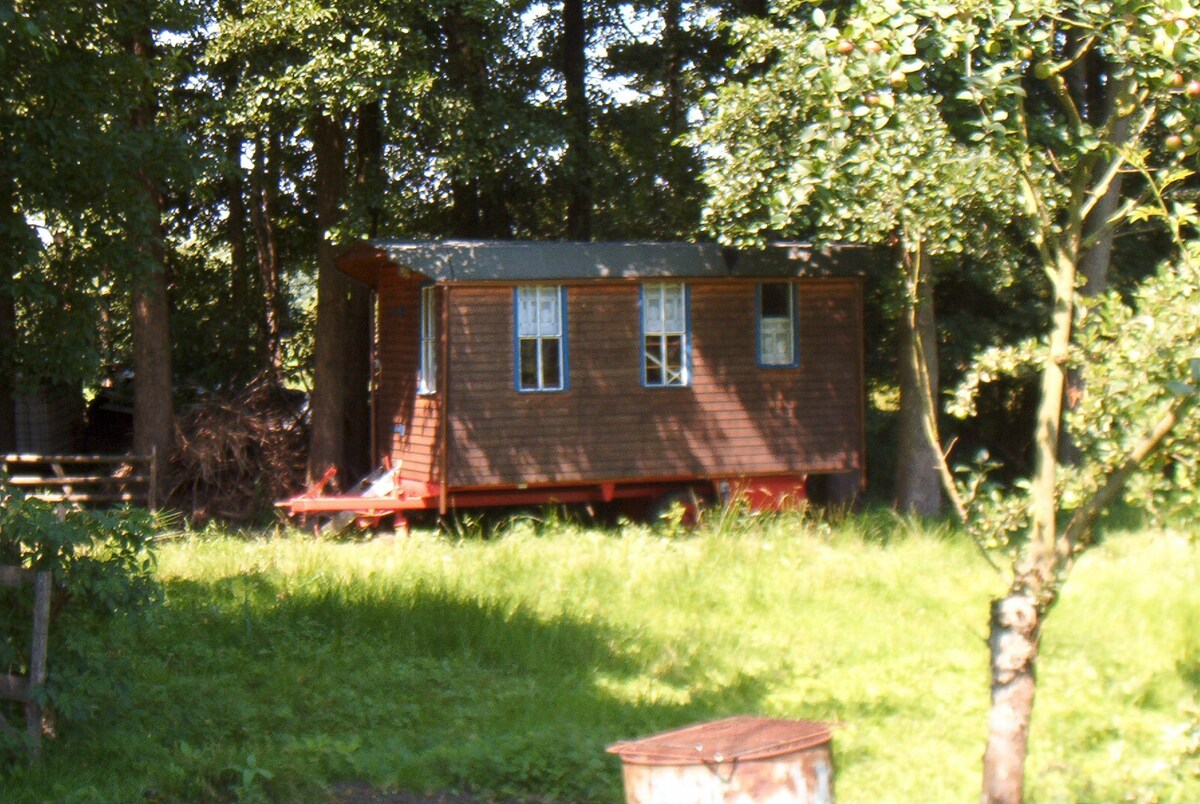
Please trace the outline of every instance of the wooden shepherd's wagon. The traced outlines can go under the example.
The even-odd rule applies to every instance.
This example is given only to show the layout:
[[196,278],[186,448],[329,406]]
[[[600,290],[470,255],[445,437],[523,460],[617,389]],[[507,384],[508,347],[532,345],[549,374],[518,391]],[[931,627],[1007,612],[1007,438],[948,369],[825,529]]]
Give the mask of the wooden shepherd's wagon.
[[743,494],[755,507],[772,508],[803,500],[809,475],[861,473],[864,465],[863,273],[879,251],[851,245],[817,250],[793,243],[739,253],[712,245],[668,243],[377,242],[348,249],[338,268],[375,290],[376,327],[372,454],[382,469],[351,495],[309,493],[280,504],[293,515],[358,514],[369,518],[394,513],[402,525],[406,511],[551,503],[714,499]]

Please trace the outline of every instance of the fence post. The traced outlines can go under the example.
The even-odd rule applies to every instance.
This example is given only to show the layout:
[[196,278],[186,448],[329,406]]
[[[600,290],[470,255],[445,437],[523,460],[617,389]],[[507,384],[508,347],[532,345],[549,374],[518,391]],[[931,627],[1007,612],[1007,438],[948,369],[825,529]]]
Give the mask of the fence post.
[[29,671],[28,699],[26,703],[26,728],[30,743],[31,758],[36,759],[40,757],[43,716],[42,706],[38,700],[38,695],[47,678],[47,657],[50,602],[52,587],[52,574],[47,571],[38,571],[34,578],[34,605],[33,630]]
[[[19,566],[0,565],[0,586],[9,587],[19,590],[23,585],[32,584],[34,592],[33,623],[30,655],[27,675],[0,674],[0,699],[15,701],[22,704],[26,720],[25,737],[31,760],[35,760],[40,756],[43,721],[43,709],[39,699],[47,677],[47,654],[51,596],[53,587],[51,572],[26,569]],[[20,732],[9,724],[0,713],[0,732],[17,737],[21,736]]]

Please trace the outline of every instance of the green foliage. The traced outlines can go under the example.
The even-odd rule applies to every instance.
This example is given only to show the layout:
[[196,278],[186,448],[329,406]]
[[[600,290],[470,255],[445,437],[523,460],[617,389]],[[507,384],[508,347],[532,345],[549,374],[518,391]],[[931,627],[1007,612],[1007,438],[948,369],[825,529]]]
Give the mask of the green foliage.
[[[1004,257],[1003,222],[1020,217],[1003,162],[988,143],[969,145],[963,141],[961,121],[948,119],[937,92],[929,92],[943,68],[929,66],[949,43],[951,34],[930,23],[929,9],[916,4],[870,3],[843,18],[801,6],[773,21],[746,21],[740,25],[739,77],[720,90],[698,138],[716,151],[706,180],[712,193],[705,214],[706,225],[731,243],[756,243],[767,237],[806,235],[875,243],[899,233],[908,247],[934,254],[960,253],[969,245],[979,254],[995,251],[993,262]],[[992,273],[998,277],[1003,264],[995,264]]]
[[[324,234],[339,244],[371,236],[561,238],[572,170],[563,158],[570,123],[562,108],[562,19],[557,6],[509,0],[432,4],[407,0],[312,2],[300,0],[36,2],[17,0],[0,24],[0,130],[0,293],[15,295],[19,320],[16,349],[1,345],[0,367],[32,386],[92,385],[127,368],[131,358],[129,293],[148,267],[146,246],[163,246],[170,279],[174,376],[178,389],[232,387],[262,372],[272,359],[289,364],[287,382],[303,384],[311,322],[298,288],[313,273],[315,244]],[[744,13],[740,3],[682,3],[680,24],[670,34],[656,5],[635,0],[588,3],[588,94],[595,237],[615,239],[683,237],[696,233],[701,195],[696,148],[677,142],[701,95],[727,74],[728,37],[717,23]],[[318,233],[312,124],[321,115],[338,123],[342,154],[338,224]],[[149,221],[139,172],[151,178],[162,199],[161,221]],[[136,58],[127,46],[145,29],[156,47],[154,58]],[[133,111],[155,109],[153,127],[132,126]],[[276,334],[298,348],[281,358],[274,352]],[[161,239],[131,236],[161,222]],[[263,299],[276,302],[278,327],[269,320]]]
[[[0,479],[0,563],[53,572],[53,581],[47,687],[39,693],[63,724],[75,724],[96,713],[99,699],[128,689],[128,680],[114,676],[106,666],[99,629],[110,618],[135,612],[160,600],[160,587],[153,575],[153,559],[150,551],[154,528],[153,518],[143,510],[127,509],[109,512],[66,510],[27,497]],[[0,673],[27,673],[32,621],[32,599],[27,590],[0,590],[6,598],[0,623]]]
[[[1091,301],[1080,312],[1071,364],[1079,371],[1084,392],[1065,418],[1072,440],[1090,460],[1075,466],[1065,467],[1057,483],[1063,512],[1072,512],[1084,503],[1180,398],[1196,396],[1200,358],[1200,280],[1196,259],[1200,246],[1190,244],[1186,256],[1162,266],[1127,298],[1115,291]],[[1127,504],[1148,514],[1158,523],[1191,521],[1200,515],[1200,469],[1196,450],[1199,422],[1192,415],[1183,419],[1128,480]],[[998,547],[1011,546],[1030,527],[1029,510],[1002,485],[988,479],[999,466],[985,455],[974,465],[959,468],[963,497],[973,503],[971,526],[982,541]],[[1033,371],[1045,358],[1046,344],[1032,342],[990,349],[980,355],[947,406],[952,414],[962,417],[975,415],[975,399],[982,385]]]
[[[1091,304],[1080,320],[1077,359],[1087,391],[1067,419],[1073,437],[1094,463],[1070,479],[1079,486],[1066,496],[1065,503],[1076,503],[1097,484],[1098,473],[1114,468],[1164,413],[1182,397],[1194,397],[1200,384],[1200,243],[1192,243],[1183,258],[1161,266],[1157,273],[1138,287],[1128,302],[1113,292]],[[1130,482],[1127,496],[1131,503],[1162,519],[1200,518],[1200,420],[1190,415],[1168,435],[1161,448],[1150,456]]]
[[[1185,3],[1087,3],[1060,14],[1055,3],[1030,0],[975,4],[893,2],[854,4],[834,14],[806,3],[785,4],[773,20],[742,25],[742,78],[721,89],[701,137],[712,149],[710,226],[732,241],[813,231],[820,237],[880,237],[892,231],[934,253],[983,250],[1005,258],[986,267],[998,288],[1010,283],[1014,261],[1034,255],[1065,305],[1070,308],[1076,268],[1088,247],[1109,227],[1155,220],[1175,242],[1178,254],[1164,274],[1183,271],[1178,250],[1195,227],[1194,200],[1186,193],[1192,162],[1191,128],[1200,117],[1200,108],[1173,76],[1195,77],[1200,66],[1194,15]],[[1093,465],[1058,483],[1064,510],[1073,509],[1141,436],[1187,368],[1179,363],[1190,328],[1182,326],[1177,348],[1165,343],[1149,382],[1134,379],[1158,335],[1143,328],[1137,338],[1080,345],[1075,363],[1087,378],[1089,407],[1075,418]],[[950,409],[959,416],[970,413],[981,384],[1064,360],[1037,338],[987,347],[967,373]],[[1002,545],[1027,522],[1017,501],[1000,501],[1005,491],[974,476],[966,493],[994,510],[981,518],[990,540]],[[1139,296],[1140,320],[1161,320],[1167,329],[1190,309],[1179,288],[1166,289],[1159,278],[1158,301]],[[1084,231],[1083,220],[1120,171],[1129,201],[1099,228]],[[1072,82],[1082,64],[1102,64],[1109,105],[1084,97]],[[1114,295],[1105,304],[1116,330],[1132,319]],[[1177,451],[1172,470],[1190,488],[1187,451]],[[1154,147],[1164,132],[1180,132],[1184,143],[1174,150]],[[1095,323],[1084,322],[1079,338],[1095,340]],[[1162,461],[1137,482],[1164,477]],[[1172,293],[1178,312],[1161,309]],[[1054,323],[1069,338],[1070,324]]]
[[[1200,385],[1186,362],[1195,358],[1193,250],[1184,241],[1197,233],[1195,198],[1186,193],[1200,106],[1184,82],[1200,73],[1200,31],[1193,6],[1183,0],[1058,3],[1042,0],[1006,0],[960,3],[883,1],[851,4],[837,16],[803,2],[785,3],[775,20],[744,26],[742,63],[749,77],[723,88],[702,134],[713,153],[711,225],[728,241],[754,240],[809,227],[821,238],[874,238],[893,233],[904,250],[910,320],[919,321],[921,255],[963,252],[963,232],[978,231],[1002,253],[1027,260],[1044,274],[1049,298],[1039,339],[987,350],[956,406],[965,411],[980,383],[996,374],[1036,364],[1041,392],[1030,444],[1034,456],[1032,476],[1005,489],[988,481],[988,457],[957,486],[942,462],[942,481],[980,550],[1005,549],[1010,566],[1008,596],[1031,603],[1039,630],[1081,554],[1095,543],[1095,527],[1103,508],[1118,499],[1136,468],[1165,449],[1187,504],[1195,503],[1194,460],[1185,446],[1171,451],[1172,428],[1189,419]],[[1077,327],[1077,289],[1084,281],[1103,282],[1117,228],[1152,221],[1173,243],[1172,267],[1138,294],[1135,315],[1113,295]],[[984,768],[985,797],[1012,798],[1023,796],[1026,735],[1006,734],[992,717]],[[1073,351],[1087,388],[1077,421],[1087,459],[1071,472],[1059,471],[1064,398]],[[993,692],[1006,686],[1012,674],[1035,673],[1036,652],[1017,654],[994,619],[991,634]],[[925,429],[932,447],[940,451],[930,383],[925,381]],[[1162,470],[1138,474],[1144,498],[1164,479]],[[1001,288],[1012,270],[991,270]],[[921,348],[913,347],[913,364],[923,366]]]

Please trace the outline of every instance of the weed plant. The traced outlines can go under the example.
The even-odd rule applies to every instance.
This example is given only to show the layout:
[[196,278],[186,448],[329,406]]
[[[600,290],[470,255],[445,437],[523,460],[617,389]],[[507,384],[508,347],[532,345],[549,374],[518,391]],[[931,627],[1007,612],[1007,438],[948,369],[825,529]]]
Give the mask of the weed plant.
[[[238,537],[213,531],[163,541],[157,570],[166,605],[106,624],[95,646],[112,671],[135,682],[131,698],[96,701],[106,716],[53,742],[43,767],[10,767],[0,779],[3,800],[321,800],[336,781],[366,782],[379,789],[466,790],[501,797],[579,802],[621,801],[620,766],[603,748],[612,742],[714,718],[747,713],[833,722],[838,798],[844,801],[961,801],[976,798],[987,701],[985,616],[1000,582],[965,539],[950,528],[922,527],[884,512],[832,520],[798,516],[715,516],[695,531],[623,523],[603,530],[559,514],[522,516],[485,527],[461,519],[453,530],[335,543],[288,531]],[[1197,545],[1168,532],[1116,534],[1082,561],[1046,634],[1030,761],[1029,796],[1034,800],[1200,799],[1200,784],[1179,761],[1184,709],[1200,682],[1200,586],[1196,582]]]

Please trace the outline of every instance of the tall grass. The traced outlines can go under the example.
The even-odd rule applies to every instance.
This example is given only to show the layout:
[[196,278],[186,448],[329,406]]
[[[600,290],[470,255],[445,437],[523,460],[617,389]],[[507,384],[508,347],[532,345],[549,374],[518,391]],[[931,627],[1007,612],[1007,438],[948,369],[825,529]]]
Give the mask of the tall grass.
[[[844,801],[962,801],[977,797],[987,694],[985,623],[988,599],[1001,591],[999,578],[953,532],[918,529],[887,514],[830,523],[791,517],[740,519],[689,535],[635,526],[606,531],[562,522],[515,521],[490,538],[428,532],[356,543],[328,543],[290,532],[243,537],[214,533],[180,537],[162,546],[158,571],[168,596],[163,609],[107,626],[96,646],[126,682],[124,695],[96,701],[97,717],[65,730],[42,769],[13,768],[0,777],[3,800],[286,800],[319,798],[336,781],[364,781],[381,789],[470,790],[493,795],[576,801],[620,801],[620,769],[604,745],[680,725],[742,712],[834,722],[838,797]],[[1200,588],[1195,577],[1200,548],[1171,533],[1131,533],[1114,536],[1082,561],[1045,633],[1027,791],[1033,800],[1200,799],[1200,782],[1174,770],[1172,735],[1200,681]]]

